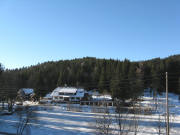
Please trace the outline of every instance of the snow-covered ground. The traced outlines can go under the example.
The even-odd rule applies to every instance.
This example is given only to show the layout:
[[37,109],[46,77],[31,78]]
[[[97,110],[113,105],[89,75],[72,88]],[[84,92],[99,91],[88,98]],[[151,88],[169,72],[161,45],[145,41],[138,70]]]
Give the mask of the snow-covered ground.
[[[29,127],[29,132],[33,135],[35,134],[40,135],[60,135],[58,134],[65,135],[90,135],[95,134],[96,129],[95,126],[95,119],[99,116],[104,115],[101,113],[92,113],[91,110],[98,108],[91,108],[90,106],[71,105],[66,105],[64,104],[51,106],[53,105],[45,106],[34,104],[33,104],[34,114],[32,118],[31,116]],[[138,121],[138,126],[137,130],[139,135],[153,135],[157,134],[159,121],[158,122],[159,117],[158,113],[153,113],[151,116],[150,114],[144,115],[137,115]],[[171,115],[170,120],[170,135],[179,135],[180,129],[180,102],[177,95],[173,94],[169,94],[170,111]],[[17,125],[19,121],[19,116],[15,113],[12,115],[8,115],[0,116],[0,132],[16,133]],[[150,107],[154,105],[154,101],[152,97],[145,95],[141,104],[146,107]],[[161,114],[165,113],[165,109],[163,106],[165,99],[165,95],[163,94],[158,98],[162,105],[161,110]],[[162,122],[162,133],[166,134],[165,133],[164,125]],[[130,119],[133,114],[129,114],[127,119]],[[31,104],[33,103],[27,102],[24,104]],[[111,117],[115,118],[113,112]],[[75,106],[78,109],[71,109]],[[133,131],[128,134],[134,134]],[[162,115],[161,117],[163,120],[164,118]]]
[[[36,111],[35,112],[36,115],[32,118],[30,124],[31,134],[46,135],[60,135],[58,134],[65,135],[74,134],[81,135],[81,134],[85,135],[92,134],[93,132],[93,128],[91,127],[93,120],[95,114],[91,113],[83,112],[75,112],[67,111],[63,108],[65,107],[55,106],[38,106]],[[3,132],[16,133],[17,125],[17,124],[19,120],[17,114],[12,114],[14,115],[4,116],[0,116],[0,126],[1,124],[0,131]]]

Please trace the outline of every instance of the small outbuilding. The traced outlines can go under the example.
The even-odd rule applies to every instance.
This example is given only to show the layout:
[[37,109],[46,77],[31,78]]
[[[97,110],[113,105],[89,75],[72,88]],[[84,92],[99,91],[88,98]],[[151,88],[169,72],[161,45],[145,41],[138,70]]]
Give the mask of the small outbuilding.
[[92,100],[97,101],[112,101],[112,99],[111,95],[92,95]]
[[51,93],[49,93],[44,96],[46,97],[41,98],[39,102],[39,103],[43,104],[50,103],[52,102],[52,98]]
[[88,93],[90,96],[92,101],[112,101],[112,96],[109,94],[101,94],[97,91],[99,90],[90,90],[92,91],[88,91]]
[[18,97],[22,100],[32,100],[33,96],[35,95],[34,90],[35,89],[29,88],[21,88],[18,92]]

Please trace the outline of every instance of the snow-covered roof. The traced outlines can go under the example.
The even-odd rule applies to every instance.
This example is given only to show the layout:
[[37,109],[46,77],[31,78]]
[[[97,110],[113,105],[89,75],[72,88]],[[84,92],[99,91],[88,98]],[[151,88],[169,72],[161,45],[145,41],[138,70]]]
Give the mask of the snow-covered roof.
[[85,94],[84,89],[77,89],[76,95],[73,96],[76,97],[84,97],[84,92]]
[[94,90],[90,90],[92,91],[88,91],[88,94],[94,96],[99,96],[100,95],[98,91]]
[[64,96],[66,93],[69,94],[67,93],[72,94],[70,93],[74,94],[73,97],[84,97],[84,89],[80,89],[72,87],[57,87],[51,94],[50,96],[59,96],[60,94],[58,93],[65,93]]
[[47,99],[52,98],[51,93],[49,93],[45,95],[47,96],[43,97],[46,99],[47,97]]
[[77,89],[78,88],[70,87],[58,87],[53,91],[64,93],[76,93]]
[[96,96],[94,95],[92,96],[93,100],[112,100],[112,99],[111,95],[102,95]]
[[35,93],[33,92],[35,91],[31,88],[22,88],[21,90],[27,95]]

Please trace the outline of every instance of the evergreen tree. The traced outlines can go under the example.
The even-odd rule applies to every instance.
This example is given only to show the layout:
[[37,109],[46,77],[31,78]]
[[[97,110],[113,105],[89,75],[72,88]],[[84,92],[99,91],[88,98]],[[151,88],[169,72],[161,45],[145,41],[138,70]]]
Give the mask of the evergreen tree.
[[100,79],[99,80],[98,87],[101,93],[104,91],[107,91],[106,87],[107,89],[107,83],[108,83],[106,79],[105,68],[103,68],[101,72]]
[[112,76],[110,85],[111,91],[113,98],[119,98],[117,99],[121,98],[122,95],[121,88],[120,89],[121,85],[120,83],[121,81],[121,77],[120,73],[121,75],[120,69],[120,65],[117,65],[115,72],[113,72],[113,76]]
[[129,84],[130,88],[129,93],[131,96],[131,98],[135,98],[139,96],[141,94],[142,94],[143,85],[141,80],[142,78],[141,71],[136,71],[139,70],[136,63],[132,63],[130,66],[130,68],[128,76],[129,80]]
[[3,70],[2,64],[0,62],[0,76],[2,74]]
[[[177,93],[180,93],[180,78],[179,76],[178,83],[178,88]],[[180,97],[180,96],[179,95],[179,97]]]

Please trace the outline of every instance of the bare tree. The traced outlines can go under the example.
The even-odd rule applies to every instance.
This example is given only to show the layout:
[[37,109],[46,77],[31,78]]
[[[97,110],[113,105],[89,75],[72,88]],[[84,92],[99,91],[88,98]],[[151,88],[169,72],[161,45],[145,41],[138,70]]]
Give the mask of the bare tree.
[[112,127],[111,129],[112,121],[112,115],[111,115],[109,110],[107,106],[104,107],[104,112],[100,114],[102,115],[97,115],[95,119],[96,119],[96,127],[95,125],[96,129],[96,134],[99,135],[108,135],[112,133]]
[[156,112],[158,116],[156,123],[157,127],[157,129],[156,127],[158,135],[161,135],[165,130],[165,117],[163,115],[163,110],[162,112],[163,108],[163,105],[160,99],[157,99],[157,105]]
[[123,106],[119,100],[117,101],[116,102],[116,113],[115,118],[117,125],[118,131],[118,135],[128,135],[129,131],[130,131],[131,125],[130,121],[128,121],[128,116],[129,112],[127,108]]
[[133,133],[134,131],[134,135],[137,135],[138,130],[139,128],[138,129],[139,125],[139,114],[141,114],[141,108],[140,103],[139,105],[137,101],[135,98],[132,102],[132,113],[133,115],[132,120],[132,124],[134,125],[132,125],[134,128]]
[[30,135],[31,134],[30,130],[30,126],[29,122],[30,123],[33,118],[34,120],[35,115],[34,115],[32,107],[28,106],[26,106],[22,109],[25,109],[22,111],[18,111],[17,113],[19,117],[19,122],[17,126],[17,133],[15,134],[19,135],[23,135],[25,133],[26,135]]
[[8,112],[12,112],[11,113],[13,112],[13,108],[15,101],[13,98],[9,98],[8,101]]
[[157,129],[158,135],[161,135],[163,131],[164,126],[163,125],[164,121],[163,123],[163,118],[164,118],[161,113],[158,113],[157,127]]
[[5,98],[3,94],[0,99],[1,99],[1,110],[2,112],[5,108]]

